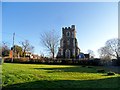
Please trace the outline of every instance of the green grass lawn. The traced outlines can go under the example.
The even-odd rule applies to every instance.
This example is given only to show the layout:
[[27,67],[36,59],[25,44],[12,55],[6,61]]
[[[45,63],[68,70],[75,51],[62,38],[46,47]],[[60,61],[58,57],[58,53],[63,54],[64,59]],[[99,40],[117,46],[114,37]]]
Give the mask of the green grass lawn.
[[[4,63],[2,66],[2,83],[3,89],[6,88],[41,88],[118,88],[120,84],[119,85],[120,75],[118,74],[111,76],[107,76],[107,73],[97,73],[97,69],[101,68],[103,67],[93,67],[91,68],[79,66],[67,65],[53,65],[35,64],[18,64]],[[13,89],[9,89],[11,90]]]

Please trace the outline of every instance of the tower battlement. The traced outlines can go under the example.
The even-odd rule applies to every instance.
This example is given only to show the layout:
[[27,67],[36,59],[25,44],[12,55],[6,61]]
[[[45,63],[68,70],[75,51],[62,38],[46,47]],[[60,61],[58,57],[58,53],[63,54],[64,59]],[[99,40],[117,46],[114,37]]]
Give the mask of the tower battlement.
[[75,25],[71,25],[71,27],[62,27],[62,30],[71,30],[75,29]]

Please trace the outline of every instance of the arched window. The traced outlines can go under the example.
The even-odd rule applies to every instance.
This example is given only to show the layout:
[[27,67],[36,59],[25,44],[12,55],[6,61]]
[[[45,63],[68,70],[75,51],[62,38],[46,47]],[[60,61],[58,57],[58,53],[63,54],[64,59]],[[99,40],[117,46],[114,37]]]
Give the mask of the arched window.
[[67,45],[70,45],[70,40],[67,40]]
[[74,56],[75,54],[75,48],[72,50],[73,54]]
[[68,48],[65,52],[65,56],[66,58],[70,58],[70,50]]
[[72,38],[74,38],[74,32],[72,32]]
[[75,39],[73,39],[73,47],[75,47]]
[[63,55],[63,49],[61,49],[61,55]]
[[66,36],[69,37],[70,37],[70,32],[66,32]]

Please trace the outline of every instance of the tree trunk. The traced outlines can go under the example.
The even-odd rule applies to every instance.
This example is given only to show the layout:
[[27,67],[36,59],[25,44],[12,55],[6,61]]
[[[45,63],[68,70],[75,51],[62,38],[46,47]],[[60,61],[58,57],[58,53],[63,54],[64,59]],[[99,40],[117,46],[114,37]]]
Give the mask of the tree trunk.
[[23,52],[23,56],[25,57],[25,49]]
[[118,53],[116,51],[117,59],[118,60],[120,60]]
[[54,51],[53,54],[52,58],[54,59]]

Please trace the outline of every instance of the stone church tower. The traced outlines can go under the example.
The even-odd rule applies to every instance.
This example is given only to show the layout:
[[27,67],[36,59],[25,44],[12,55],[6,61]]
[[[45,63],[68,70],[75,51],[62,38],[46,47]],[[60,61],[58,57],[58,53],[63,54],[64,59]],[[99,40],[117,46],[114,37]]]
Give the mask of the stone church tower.
[[62,37],[60,41],[60,45],[59,50],[57,56],[59,58],[69,58],[67,59],[72,58],[77,58],[77,57],[80,53],[80,49],[78,47],[78,43],[76,37],[75,25],[70,26],[72,27],[68,27],[62,28]]

